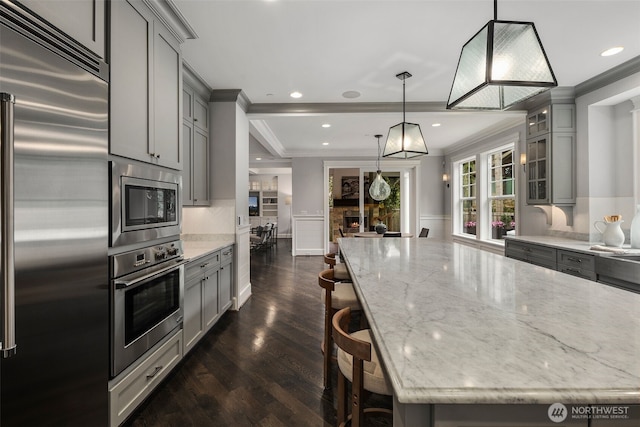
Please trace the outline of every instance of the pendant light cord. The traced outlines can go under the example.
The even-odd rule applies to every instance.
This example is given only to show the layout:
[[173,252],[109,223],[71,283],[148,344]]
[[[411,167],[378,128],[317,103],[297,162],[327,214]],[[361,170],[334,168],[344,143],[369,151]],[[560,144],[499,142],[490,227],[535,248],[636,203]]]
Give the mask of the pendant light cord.
[[494,20],[497,20],[497,0],[494,0]]
[[378,173],[379,172],[381,171],[380,166],[380,157],[381,153],[380,146],[380,135],[376,135],[378,147],[377,167],[377,169]]
[[405,108],[405,102],[406,104],[405,97],[405,86],[406,78],[407,77],[403,78],[403,123],[406,122],[405,115],[406,117]]

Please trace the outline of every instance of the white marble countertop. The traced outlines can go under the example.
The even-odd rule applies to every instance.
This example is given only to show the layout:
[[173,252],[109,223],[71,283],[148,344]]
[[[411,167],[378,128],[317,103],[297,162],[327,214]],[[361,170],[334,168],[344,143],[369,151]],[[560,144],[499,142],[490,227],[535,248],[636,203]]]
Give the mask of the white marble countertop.
[[189,261],[205,255],[233,244],[235,243],[235,235],[229,234],[221,234],[217,235],[181,235],[185,260]]
[[[590,243],[590,242],[551,236],[505,236],[505,239],[509,239],[519,241],[538,244],[563,249],[590,254],[609,256],[614,254],[612,252],[608,252],[589,249],[595,245],[604,246],[603,242]],[[640,249],[631,249],[627,243],[620,248],[611,248],[614,249],[619,249],[623,250],[627,253],[635,253],[640,254]]]
[[354,286],[369,320],[373,336],[399,402],[404,404],[471,403],[640,403],[640,295],[519,261],[461,244],[419,238],[399,239],[352,239],[340,239],[340,246],[352,275]]

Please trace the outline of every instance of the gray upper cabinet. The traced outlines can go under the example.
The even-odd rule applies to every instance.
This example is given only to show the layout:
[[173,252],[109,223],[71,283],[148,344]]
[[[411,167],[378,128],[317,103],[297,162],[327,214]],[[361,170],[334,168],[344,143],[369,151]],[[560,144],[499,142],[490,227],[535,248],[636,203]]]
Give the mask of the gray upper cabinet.
[[[183,133],[184,143],[183,192],[183,206],[210,206],[209,191],[209,112],[208,103],[204,97],[187,83],[183,83]],[[186,68],[185,75],[189,71]]]
[[111,2],[110,61],[111,78],[110,85],[110,153],[175,169],[182,169],[182,153],[181,135],[182,129],[181,106],[182,82],[182,59],[178,41],[142,1],[125,0]]
[[575,163],[576,143],[575,104],[555,104],[546,106],[530,113],[527,118],[526,168],[527,184],[527,203],[533,205],[575,205],[575,183],[576,167]]
[[61,0],[53,1],[31,0],[19,0],[18,2],[60,30],[92,52],[100,58],[105,58],[105,21],[105,0]]

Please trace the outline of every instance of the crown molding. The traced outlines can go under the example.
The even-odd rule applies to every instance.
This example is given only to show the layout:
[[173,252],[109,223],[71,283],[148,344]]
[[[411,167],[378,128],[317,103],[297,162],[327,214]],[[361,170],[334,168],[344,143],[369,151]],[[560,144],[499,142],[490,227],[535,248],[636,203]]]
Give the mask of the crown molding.
[[[395,102],[383,103],[379,102],[365,103],[350,103],[258,103],[250,105],[247,113],[253,115],[304,115],[327,114],[372,113],[397,113],[402,111],[402,103]],[[407,112],[446,112],[446,102],[416,102],[405,104]]]
[[198,35],[175,4],[173,0],[142,0],[143,2],[153,13],[168,29],[180,44],[184,43],[188,39],[197,39]]
[[606,86],[624,78],[628,77],[636,73],[640,72],[640,56],[637,56],[629,60],[598,75],[579,84],[575,88],[575,96],[578,97]]
[[213,102],[236,102],[242,109],[246,113],[251,104],[249,99],[244,92],[240,89],[216,89],[211,92],[210,101]]
[[213,89],[207,84],[204,80],[187,62],[183,60],[183,81],[189,86],[194,89],[197,93],[208,101],[211,93]]

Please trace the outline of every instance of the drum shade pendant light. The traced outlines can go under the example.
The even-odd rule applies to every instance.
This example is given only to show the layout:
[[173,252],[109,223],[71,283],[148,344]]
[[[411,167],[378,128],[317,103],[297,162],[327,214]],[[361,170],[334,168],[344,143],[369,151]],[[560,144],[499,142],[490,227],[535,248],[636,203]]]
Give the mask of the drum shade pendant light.
[[390,194],[390,187],[388,183],[384,180],[381,174],[380,161],[380,139],[383,135],[375,135],[378,141],[377,173],[376,177],[373,182],[370,186],[369,190],[369,194],[374,200],[378,201],[382,201],[388,198]]
[[494,19],[490,21],[463,46],[447,105],[447,109],[503,110],[517,103],[558,85],[533,22],[497,21],[497,0],[494,0]]
[[397,78],[403,81],[403,122],[390,128],[382,157],[390,157],[406,159],[422,155],[429,154],[420,128],[418,124],[408,123],[405,120],[406,109],[405,102],[405,80],[412,76],[409,72],[405,71],[396,75]]

